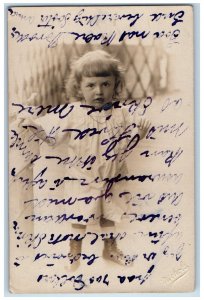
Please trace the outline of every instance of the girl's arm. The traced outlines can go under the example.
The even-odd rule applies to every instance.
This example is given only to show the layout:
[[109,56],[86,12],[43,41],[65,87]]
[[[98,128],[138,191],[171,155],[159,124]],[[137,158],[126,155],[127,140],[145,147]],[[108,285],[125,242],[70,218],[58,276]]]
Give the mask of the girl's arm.
[[28,118],[24,120],[22,126],[25,128],[29,129],[38,138],[43,142],[44,142],[51,146],[59,145],[66,138],[67,134],[62,132],[63,126],[63,121],[58,118],[58,117],[52,114],[45,114],[47,115],[41,117],[35,118]]
[[47,137],[46,131],[40,123],[38,119],[32,118],[27,118],[23,120],[21,124],[22,127],[29,130],[30,131],[34,134],[35,134],[35,136],[41,140],[46,142],[49,143]]

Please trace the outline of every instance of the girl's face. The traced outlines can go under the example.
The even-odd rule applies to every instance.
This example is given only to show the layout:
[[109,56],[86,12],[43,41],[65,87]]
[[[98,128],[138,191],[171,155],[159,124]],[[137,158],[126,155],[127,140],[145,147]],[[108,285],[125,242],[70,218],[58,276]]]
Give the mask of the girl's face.
[[96,107],[94,108],[99,108],[103,106],[105,104],[112,101],[115,88],[115,77],[111,75],[112,76],[98,77],[87,77],[83,76],[82,79],[80,87],[81,88],[81,92],[85,100],[87,105],[90,105]]

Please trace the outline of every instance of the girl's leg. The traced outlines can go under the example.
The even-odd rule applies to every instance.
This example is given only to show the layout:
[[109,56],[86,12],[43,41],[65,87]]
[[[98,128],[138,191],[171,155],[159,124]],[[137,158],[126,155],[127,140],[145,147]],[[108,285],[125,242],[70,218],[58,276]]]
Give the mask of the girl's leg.
[[[104,239],[104,245],[103,256],[104,258],[112,261],[124,266],[131,265],[132,265],[132,263],[124,254],[118,247],[116,240],[114,239],[106,238],[108,239]],[[115,226],[114,222],[103,218],[100,223],[102,228],[107,227],[111,228],[113,233],[114,226]]]
[[[70,240],[70,251],[72,262],[72,270],[74,270],[79,266],[80,262],[81,253],[82,247],[82,240]],[[86,225],[76,224],[72,224],[72,233],[74,233],[78,234],[82,232],[85,232],[86,228]]]

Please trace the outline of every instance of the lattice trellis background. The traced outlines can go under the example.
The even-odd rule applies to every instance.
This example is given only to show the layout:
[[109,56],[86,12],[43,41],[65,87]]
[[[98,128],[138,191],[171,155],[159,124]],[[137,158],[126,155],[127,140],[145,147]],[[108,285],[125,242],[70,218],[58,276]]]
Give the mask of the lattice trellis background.
[[[14,89],[13,93],[16,99],[20,99],[24,104],[34,91],[38,94],[34,105],[46,105],[50,104],[54,105],[61,104],[69,100],[65,92],[65,81],[69,74],[70,66],[70,62],[75,58],[90,50],[93,50],[98,47],[91,44],[81,45],[74,43],[72,45],[62,44],[50,49],[43,47],[36,47],[28,48],[18,59],[18,65],[15,69],[13,74],[14,80]],[[151,45],[144,45],[140,41],[138,45],[127,45],[123,43],[119,45],[112,45],[103,49],[111,53],[116,57],[120,59],[126,71],[125,75],[126,83],[126,97],[135,99],[143,97],[156,95],[159,91],[167,89],[167,67],[168,57],[154,41]],[[20,70],[21,77],[18,76]]]

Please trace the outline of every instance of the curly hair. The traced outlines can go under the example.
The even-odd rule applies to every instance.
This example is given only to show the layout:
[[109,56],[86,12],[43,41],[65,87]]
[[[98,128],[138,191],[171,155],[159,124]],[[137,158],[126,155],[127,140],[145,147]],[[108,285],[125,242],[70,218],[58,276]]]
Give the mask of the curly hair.
[[124,70],[122,66],[120,61],[112,56],[108,52],[101,50],[93,50],[95,51],[90,51],[86,53],[82,56],[73,62],[71,66],[71,71],[68,79],[65,84],[66,93],[69,99],[75,98],[75,102],[77,100],[83,100],[82,96],[80,92],[80,87],[82,76],[89,77],[98,77],[115,76],[115,87],[114,98],[120,98],[124,87]]

